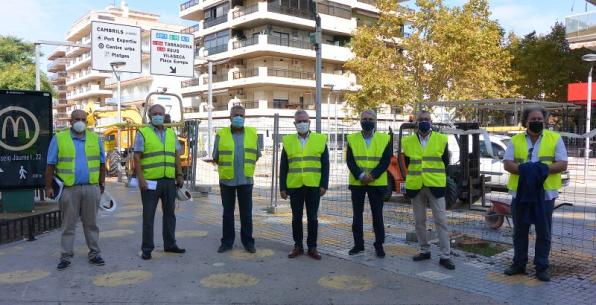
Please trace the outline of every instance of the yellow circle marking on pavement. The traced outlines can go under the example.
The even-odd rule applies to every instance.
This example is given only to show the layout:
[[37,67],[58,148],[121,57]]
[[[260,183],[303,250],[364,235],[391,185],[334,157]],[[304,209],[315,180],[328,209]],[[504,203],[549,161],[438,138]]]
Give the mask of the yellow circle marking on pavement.
[[365,277],[352,276],[344,275],[338,275],[336,276],[328,276],[320,278],[318,282],[321,286],[325,288],[337,290],[360,291],[366,291],[371,289],[374,285],[371,280]]
[[229,255],[232,259],[243,260],[257,259],[261,258],[270,257],[274,255],[274,252],[270,249],[262,249],[258,248],[255,254],[251,253],[250,253],[244,250],[236,249],[229,252]]
[[117,223],[118,226],[127,226],[137,224],[138,222],[134,220],[126,219],[124,220],[118,220]]
[[393,256],[412,256],[417,254],[418,252],[416,248],[405,245],[393,244],[389,244],[384,246],[385,251],[388,255]]
[[22,248],[24,247],[16,246],[15,247],[7,248],[3,250],[0,251],[0,256],[2,255],[9,254],[17,252],[24,249]]
[[232,288],[247,287],[256,285],[259,281],[258,279],[252,276],[242,273],[221,273],[219,274],[214,274],[201,279],[200,283],[204,286],[208,288]]
[[113,287],[126,285],[137,284],[148,280],[152,278],[152,273],[150,272],[139,270],[132,270],[128,271],[123,271],[105,274],[97,276],[93,278],[93,282],[96,286],[105,287]]
[[47,277],[50,273],[46,271],[40,270],[33,270],[31,271],[17,271],[4,273],[0,273],[0,283],[5,284],[14,284],[25,283],[41,279]]
[[176,236],[177,238],[188,237],[205,237],[209,234],[208,233],[207,231],[195,230],[188,230],[186,231],[182,231],[176,232]]
[[532,278],[526,275],[520,275],[508,276],[504,274],[500,273],[493,272],[489,272],[486,276],[486,278],[494,282],[511,285],[520,284],[531,287],[533,287],[543,284],[535,278]]
[[121,218],[127,218],[138,217],[142,215],[142,212],[136,211],[126,211],[117,214],[116,217]]
[[100,238],[108,238],[121,237],[129,235],[134,234],[134,231],[132,230],[118,229],[120,230],[112,230],[100,232]]

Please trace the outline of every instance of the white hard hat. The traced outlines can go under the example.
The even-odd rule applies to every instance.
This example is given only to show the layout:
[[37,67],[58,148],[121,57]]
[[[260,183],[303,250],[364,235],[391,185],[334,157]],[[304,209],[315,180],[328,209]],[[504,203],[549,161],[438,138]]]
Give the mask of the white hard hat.
[[192,200],[192,194],[185,188],[187,187],[182,187],[177,189],[177,199],[180,201],[185,201]]
[[107,212],[111,212],[115,211],[117,206],[115,201],[112,197],[108,192],[104,191],[104,192],[101,196],[100,200],[100,204],[99,206],[102,210]]

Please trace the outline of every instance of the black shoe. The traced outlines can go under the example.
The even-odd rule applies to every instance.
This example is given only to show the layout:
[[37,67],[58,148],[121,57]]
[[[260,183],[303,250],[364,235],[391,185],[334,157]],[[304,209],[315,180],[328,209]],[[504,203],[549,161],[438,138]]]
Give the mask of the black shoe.
[[510,276],[518,274],[526,274],[526,272],[525,268],[514,265],[512,265],[504,271],[504,274]]
[[61,260],[57,266],[57,270],[61,271],[69,267],[71,263],[70,261],[65,260]]
[[544,271],[537,271],[536,274],[536,278],[541,281],[544,282],[550,282],[550,276],[547,270],[542,270]]
[[181,254],[186,252],[186,250],[182,248],[177,247],[179,246],[173,246],[175,247],[168,248],[164,248],[164,252],[177,253]]
[[440,259],[439,262],[440,265],[449,270],[453,270],[455,269],[455,265],[454,264],[451,260],[452,259],[445,258],[447,259]]
[[424,253],[420,253],[412,257],[413,261],[419,261],[431,259],[431,254],[430,252],[426,252]]
[[386,255],[382,245],[378,245],[380,246],[375,246],[375,248],[376,256],[380,258],[384,258]]
[[364,247],[360,247],[354,246],[353,248],[348,251],[349,255],[354,255],[364,251]]
[[252,254],[256,253],[256,249],[254,245],[250,245],[252,246],[245,246],[245,250],[250,253],[254,253]]
[[151,251],[142,251],[141,259],[142,258],[144,260],[150,260],[152,258]]
[[230,246],[220,245],[220,246],[217,251],[219,253],[223,253],[227,251],[232,249],[232,247]]
[[105,265],[105,262],[101,256],[97,255],[90,259],[89,258],[89,263],[93,264],[97,266],[101,266]]

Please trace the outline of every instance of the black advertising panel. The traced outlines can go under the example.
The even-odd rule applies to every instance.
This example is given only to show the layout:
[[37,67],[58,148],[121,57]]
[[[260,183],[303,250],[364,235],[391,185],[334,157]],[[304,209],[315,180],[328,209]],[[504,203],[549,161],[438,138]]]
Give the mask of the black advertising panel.
[[0,90],[0,190],[43,188],[44,184],[44,175],[46,167],[47,151],[53,134],[52,125],[52,101],[51,94],[47,92],[11,90]]

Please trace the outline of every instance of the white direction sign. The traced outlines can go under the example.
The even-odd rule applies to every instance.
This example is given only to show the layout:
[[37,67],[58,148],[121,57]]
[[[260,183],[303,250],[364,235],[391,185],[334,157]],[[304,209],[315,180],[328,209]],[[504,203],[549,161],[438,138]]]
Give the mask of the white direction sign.
[[122,62],[126,64],[117,68],[118,71],[137,73],[141,73],[142,70],[141,55],[142,50],[141,45],[141,28],[139,27],[101,22],[93,21],[92,23],[91,44],[92,70],[112,71],[111,63]]
[[194,36],[191,34],[185,34],[174,32],[158,30],[151,30],[151,74],[184,77],[194,77],[194,57],[195,51]]

